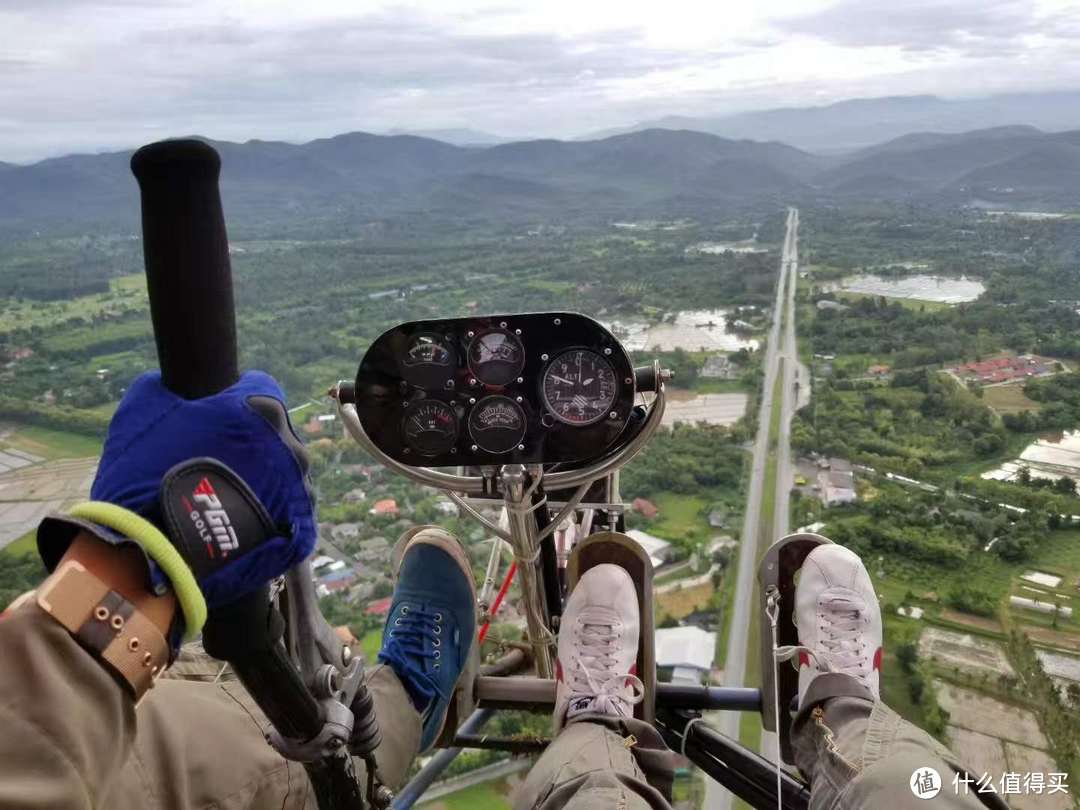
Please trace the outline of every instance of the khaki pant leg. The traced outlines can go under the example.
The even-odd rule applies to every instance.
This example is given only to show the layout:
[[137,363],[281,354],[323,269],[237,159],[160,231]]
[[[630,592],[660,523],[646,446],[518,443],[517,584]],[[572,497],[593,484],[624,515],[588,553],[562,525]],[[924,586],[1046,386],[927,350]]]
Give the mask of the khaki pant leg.
[[940,775],[941,789],[931,806],[961,810],[976,810],[984,805],[973,795],[956,795],[953,785],[953,775],[962,770],[955,757],[948,749],[925,732],[906,722],[884,704],[853,697],[836,697],[819,704],[820,714],[808,708],[801,711],[792,731],[796,764],[811,782],[811,810],[855,810],[880,807],[892,810],[924,810],[928,805],[926,800],[915,795],[911,786],[914,774],[931,767]]
[[564,728],[536,763],[515,798],[514,808],[522,810],[671,810],[664,793],[653,785],[660,785],[669,797],[674,769],[674,755],[667,750],[655,729],[638,720],[624,720],[596,715],[577,720]]
[[[422,727],[421,717],[394,671],[386,664],[379,664],[367,673],[366,680],[374,702],[382,739],[375,755],[379,776],[383,783],[395,790],[400,786],[419,750]],[[362,774],[366,772],[362,762],[357,760],[358,771]]]
[[[137,728],[134,748],[103,806],[123,810],[139,808],[169,810],[271,808],[275,810],[315,810],[315,798],[303,765],[285,760],[266,742],[265,733],[270,724],[240,682],[231,679],[228,669],[218,682],[202,682],[220,673],[222,663],[195,653],[182,657],[172,680],[162,678],[136,710]],[[395,789],[400,784],[418,750],[421,728],[420,716],[391,668],[379,664],[367,673],[367,683],[373,697],[383,739],[376,756],[381,778]],[[365,765],[357,759],[359,778],[365,779]]]

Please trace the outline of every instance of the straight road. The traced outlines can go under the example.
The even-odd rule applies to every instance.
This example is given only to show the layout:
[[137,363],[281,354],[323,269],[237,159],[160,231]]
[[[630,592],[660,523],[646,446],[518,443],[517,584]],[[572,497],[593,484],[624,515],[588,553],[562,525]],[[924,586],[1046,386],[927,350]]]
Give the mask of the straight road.
[[[783,375],[784,390],[781,400],[781,421],[778,461],[776,512],[777,527],[768,527],[770,537],[776,537],[775,528],[787,529],[788,495],[790,488],[790,416],[794,411],[794,380],[796,365],[794,329],[794,294],[797,277],[797,244],[798,210],[789,208],[771,329],[768,338],[764,363],[765,374],[741,542],[735,591],[724,673],[725,686],[744,686],[748,637],[750,622],[759,620],[753,599],[757,562],[759,557],[760,519],[766,466],[769,453],[769,432],[772,416],[774,387],[778,376]],[[706,778],[704,810],[729,810],[732,796],[711,779]],[[718,715],[717,729],[732,738],[738,740],[740,712],[723,712]]]

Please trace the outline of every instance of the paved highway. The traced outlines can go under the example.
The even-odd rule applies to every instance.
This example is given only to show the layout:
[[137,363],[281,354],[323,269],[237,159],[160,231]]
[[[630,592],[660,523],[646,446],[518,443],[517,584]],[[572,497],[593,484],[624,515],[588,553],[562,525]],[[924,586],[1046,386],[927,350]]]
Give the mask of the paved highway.
[[[744,686],[749,623],[758,620],[754,589],[761,531],[760,520],[775,381],[781,374],[784,388],[781,403],[781,423],[778,447],[776,527],[767,527],[769,538],[776,538],[787,532],[790,480],[790,418],[795,408],[794,384],[796,369],[794,322],[794,294],[797,277],[797,246],[798,210],[791,207],[788,214],[787,228],[781,256],[781,269],[764,363],[765,375],[742,535],[724,675],[726,686]],[[707,777],[704,810],[728,810],[732,796]],[[738,739],[740,713],[724,712],[717,715],[716,729],[733,738]]]

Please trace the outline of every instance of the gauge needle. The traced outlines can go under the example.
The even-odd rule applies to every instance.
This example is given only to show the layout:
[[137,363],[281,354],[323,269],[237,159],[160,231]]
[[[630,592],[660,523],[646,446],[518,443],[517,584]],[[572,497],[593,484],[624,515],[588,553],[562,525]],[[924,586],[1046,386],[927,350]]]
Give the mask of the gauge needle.
[[591,384],[594,380],[594,378],[587,378],[589,379],[585,379],[582,383],[583,385],[587,385]]
[[555,381],[570,385],[574,385],[573,381],[556,375],[551,375],[551,378]]

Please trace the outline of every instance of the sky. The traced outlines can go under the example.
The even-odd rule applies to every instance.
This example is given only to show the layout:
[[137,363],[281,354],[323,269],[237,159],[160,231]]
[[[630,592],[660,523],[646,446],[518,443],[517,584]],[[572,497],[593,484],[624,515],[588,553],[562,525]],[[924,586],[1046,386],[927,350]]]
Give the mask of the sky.
[[130,147],[164,137],[197,134],[224,140],[308,140],[345,132],[469,128],[511,137],[572,137],[672,114],[714,117],[750,109],[823,104],[848,98],[931,93],[952,98],[1080,87],[1080,0],[717,0],[416,0],[410,3],[325,0],[0,0],[0,161],[24,163],[59,154]]

